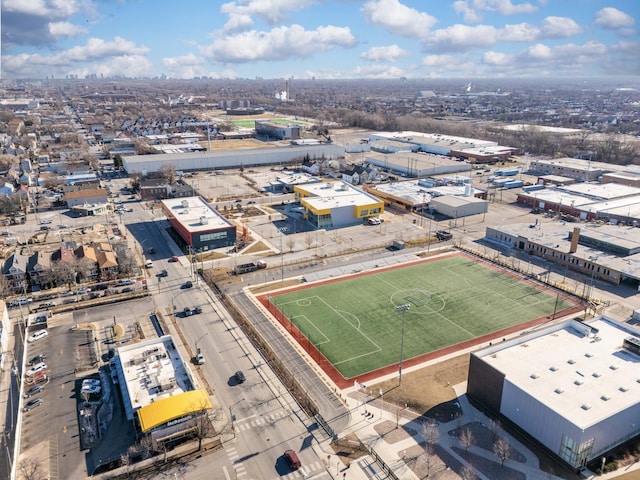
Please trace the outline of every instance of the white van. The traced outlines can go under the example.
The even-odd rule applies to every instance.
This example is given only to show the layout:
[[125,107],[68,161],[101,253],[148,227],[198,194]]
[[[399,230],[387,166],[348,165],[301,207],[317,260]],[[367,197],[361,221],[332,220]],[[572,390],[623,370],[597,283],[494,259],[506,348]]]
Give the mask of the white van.
[[153,263],[152,260],[147,260],[145,266],[147,268],[151,268],[153,267]]

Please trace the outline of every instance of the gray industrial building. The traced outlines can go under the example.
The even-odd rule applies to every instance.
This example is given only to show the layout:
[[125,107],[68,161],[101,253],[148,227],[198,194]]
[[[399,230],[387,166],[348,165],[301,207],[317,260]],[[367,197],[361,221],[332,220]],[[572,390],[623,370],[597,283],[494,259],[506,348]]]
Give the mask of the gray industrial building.
[[472,167],[468,163],[457,161],[449,157],[441,155],[415,152],[401,152],[388,154],[372,152],[366,153],[365,159],[365,163],[371,164],[387,171],[408,177],[423,177],[439,175],[447,175],[466,172],[470,172]]
[[640,374],[637,367],[640,362],[640,341],[637,330],[602,316],[588,322],[576,319],[566,321],[507,340],[472,353],[470,359],[467,393],[471,399],[507,419],[543,445],[548,451],[571,467],[576,469],[600,458],[616,447],[640,434]]
[[164,168],[173,168],[181,171],[227,169],[231,168],[287,164],[293,162],[301,163],[305,157],[330,159],[343,158],[345,153],[344,147],[333,144],[306,145],[264,148],[244,149],[172,154],[136,155],[123,157],[123,168],[130,174],[137,174],[144,175],[160,171]]

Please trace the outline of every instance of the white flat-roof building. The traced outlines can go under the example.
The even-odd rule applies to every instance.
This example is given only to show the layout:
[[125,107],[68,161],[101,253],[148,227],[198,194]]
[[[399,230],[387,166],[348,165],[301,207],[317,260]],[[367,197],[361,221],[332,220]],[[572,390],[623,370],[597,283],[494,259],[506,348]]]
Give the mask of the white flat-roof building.
[[302,185],[298,185],[293,188],[304,209],[304,218],[317,228],[340,227],[360,223],[370,217],[376,217],[384,212],[384,203],[377,198],[365,192],[346,182],[327,182]]
[[131,155],[123,156],[123,167],[129,174],[136,173],[144,175],[160,171],[164,168],[172,168],[183,171],[192,170],[208,170],[270,165],[285,164],[293,162],[301,163],[305,157],[313,159],[325,158],[331,159],[344,157],[345,152],[344,147],[333,144],[275,146],[265,148],[254,148],[187,153],[173,153],[150,155]]
[[583,466],[640,433],[640,338],[633,328],[604,317],[598,317],[592,321],[584,322],[576,319],[553,325],[483,349],[471,354],[467,393],[474,400],[508,419],[573,468]]
[[196,250],[209,250],[234,245],[236,241],[236,226],[226,219],[201,197],[195,196],[193,197],[179,198],[162,200],[161,203],[163,211],[172,226],[186,245]]
[[421,177],[452,174],[471,171],[471,165],[463,162],[457,161],[442,155],[404,151],[390,154],[371,152],[366,153],[365,162],[383,169],[408,177]]
[[[614,284],[624,284],[640,289],[640,229],[635,227],[606,225],[589,225],[557,222],[547,223],[538,222],[534,224],[509,224],[487,227],[485,238],[489,241],[534,255],[592,277]],[[577,234],[577,242],[572,241]]]

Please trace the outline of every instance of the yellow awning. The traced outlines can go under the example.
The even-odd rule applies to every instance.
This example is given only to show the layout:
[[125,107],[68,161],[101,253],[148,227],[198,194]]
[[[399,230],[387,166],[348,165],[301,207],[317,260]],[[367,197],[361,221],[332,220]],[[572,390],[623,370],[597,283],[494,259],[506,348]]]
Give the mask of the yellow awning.
[[211,403],[205,390],[200,389],[186,392],[159,400],[151,404],[141,408],[137,411],[138,417],[142,431],[147,432],[161,425],[186,415],[203,411],[212,408]]

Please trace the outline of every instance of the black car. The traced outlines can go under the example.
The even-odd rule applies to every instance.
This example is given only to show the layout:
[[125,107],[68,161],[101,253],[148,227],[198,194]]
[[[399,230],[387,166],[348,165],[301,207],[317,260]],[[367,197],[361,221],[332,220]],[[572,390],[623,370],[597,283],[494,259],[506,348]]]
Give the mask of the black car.
[[41,385],[35,385],[28,389],[24,394],[24,398],[29,398],[35,395],[43,390],[43,386]]
[[164,269],[157,275],[160,277],[167,277],[168,275],[168,273],[166,269]]
[[245,374],[241,371],[237,371],[234,375],[237,382],[240,383],[244,383],[246,380]]
[[31,359],[28,363],[29,366],[32,366],[45,361],[46,355],[44,354],[39,354],[41,355],[37,355]]
[[193,308],[192,311],[193,314],[201,314],[202,312],[202,308],[199,306],[197,306]]
[[183,311],[183,315],[186,317],[191,316],[193,313],[190,307],[185,307]]
[[25,404],[23,410],[26,412],[36,407],[41,405],[44,401],[40,398],[34,398]]
[[193,287],[193,283],[191,281],[187,281],[184,285],[184,288],[191,288]]

